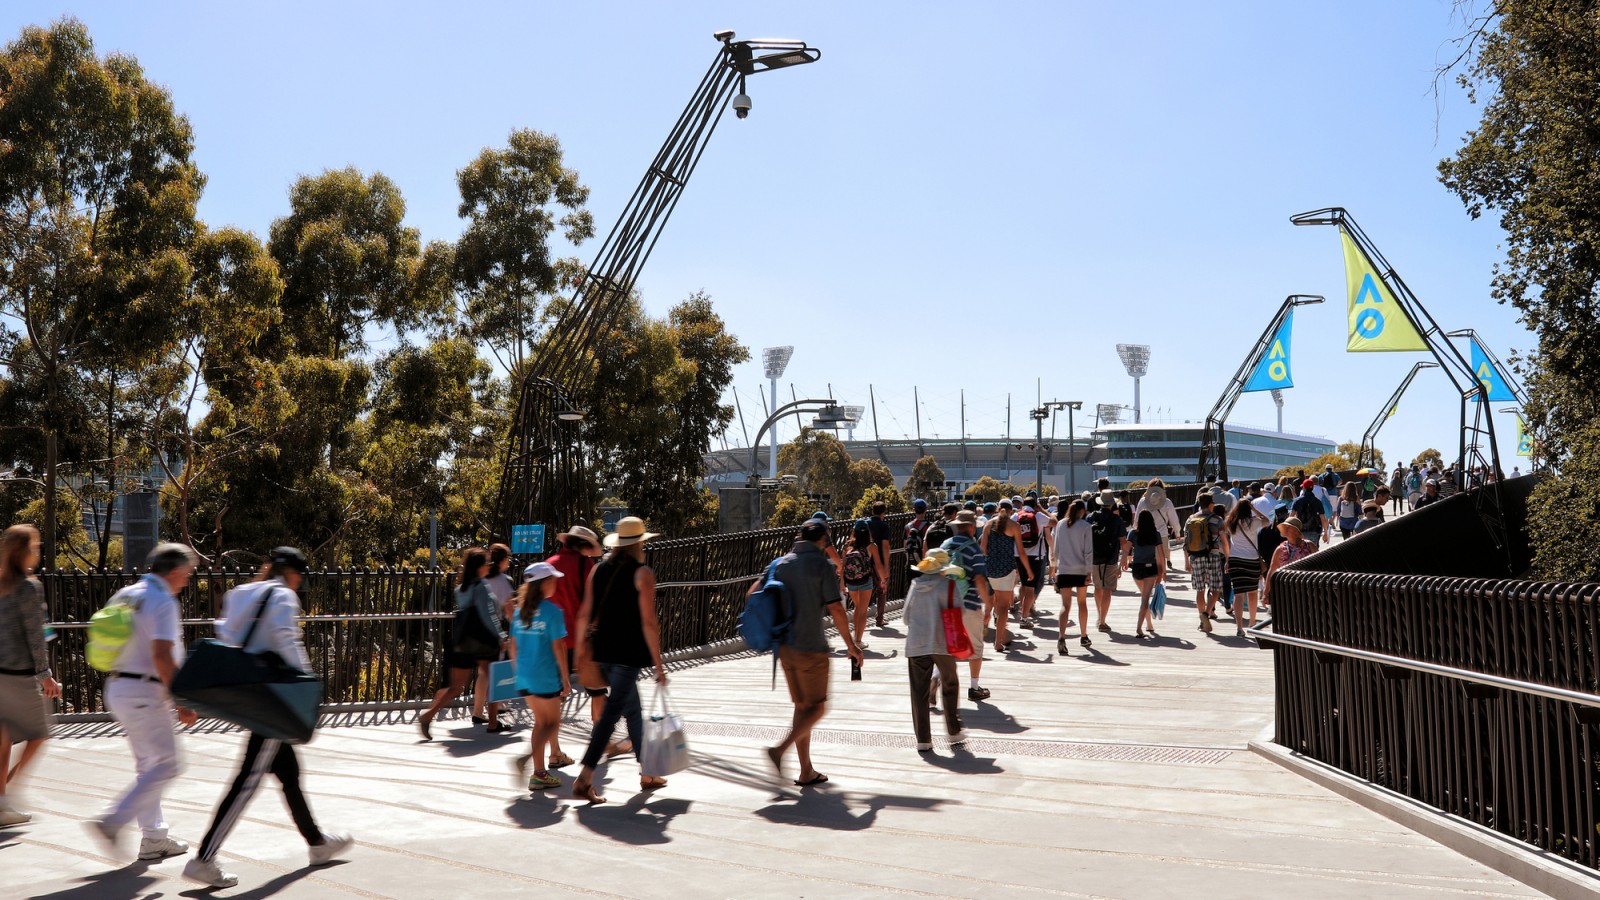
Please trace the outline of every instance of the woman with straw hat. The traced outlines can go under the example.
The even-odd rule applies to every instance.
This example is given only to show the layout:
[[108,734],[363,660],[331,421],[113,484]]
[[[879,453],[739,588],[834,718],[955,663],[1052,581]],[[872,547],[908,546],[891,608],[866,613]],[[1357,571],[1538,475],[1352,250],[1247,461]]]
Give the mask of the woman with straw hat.
[[1317,550],[1317,545],[1303,535],[1303,522],[1296,516],[1291,515],[1276,527],[1285,539],[1273,552],[1270,564],[1263,583],[1262,596],[1263,603],[1270,603],[1270,579],[1273,572],[1282,567],[1305,557]]
[[952,747],[959,747],[967,741],[958,710],[959,696],[957,661],[950,653],[944,629],[942,609],[948,604],[961,610],[963,599],[954,582],[965,570],[949,564],[948,552],[935,549],[911,568],[915,577],[907,593],[903,613],[903,625],[907,634],[905,648],[908,664],[913,725],[919,753],[933,750],[929,710],[936,692],[941,695],[947,737]]
[[[573,786],[573,796],[596,804],[606,802],[592,787],[594,770],[604,753],[618,719],[625,719],[632,746],[637,750],[642,740],[642,713],[636,684],[641,670],[653,665],[657,683],[663,685],[667,680],[662,661],[655,597],[656,580],[653,570],[645,564],[644,543],[659,535],[647,531],[643,519],[630,516],[619,519],[615,531],[604,538],[604,545],[610,552],[589,576],[578,618],[578,659],[588,656],[598,663],[608,686],[607,698],[583,758],[581,771]],[[641,774],[640,790],[652,790],[666,785],[666,779]]]

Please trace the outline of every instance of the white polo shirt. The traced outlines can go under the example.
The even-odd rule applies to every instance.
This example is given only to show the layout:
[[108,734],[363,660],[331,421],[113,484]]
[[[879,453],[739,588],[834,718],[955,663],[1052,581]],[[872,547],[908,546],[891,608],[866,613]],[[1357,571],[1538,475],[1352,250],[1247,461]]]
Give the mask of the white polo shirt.
[[123,600],[135,609],[133,632],[118,656],[113,671],[139,675],[158,676],[153,658],[151,642],[158,640],[174,642],[174,662],[181,665],[184,655],[179,607],[165,580],[153,574],[146,574],[135,584],[123,589]]

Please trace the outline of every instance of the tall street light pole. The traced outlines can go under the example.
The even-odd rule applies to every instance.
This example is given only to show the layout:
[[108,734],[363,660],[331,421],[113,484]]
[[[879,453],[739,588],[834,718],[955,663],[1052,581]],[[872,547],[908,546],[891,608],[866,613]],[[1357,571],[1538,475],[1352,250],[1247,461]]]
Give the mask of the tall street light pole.
[[[782,346],[764,349],[763,354],[764,374],[769,379],[770,393],[770,408],[775,410],[777,406],[777,381],[784,373],[794,351],[794,346]],[[775,428],[771,436],[768,478],[777,478],[778,437]]]
[[779,421],[787,415],[808,412],[818,413],[812,427],[835,430],[849,425],[848,415],[833,399],[802,399],[774,409],[772,413],[760,426],[751,445],[748,484],[751,490],[751,528],[756,529],[760,520],[760,492],[759,457],[762,436]]
[[1128,375],[1134,379],[1134,417],[1136,425],[1141,422],[1140,391],[1140,379],[1146,375],[1151,348],[1147,345],[1117,344],[1116,349]]
[[1051,418],[1055,412],[1065,409],[1069,414],[1069,446],[1068,450],[1069,470],[1069,486],[1065,488],[1065,492],[1071,493],[1071,483],[1075,481],[1075,459],[1072,454],[1073,432],[1072,412],[1081,409],[1082,405],[1081,401],[1061,401],[1054,400],[1045,402],[1039,407],[1030,411],[1030,417],[1036,422],[1036,441],[1034,445],[1036,453],[1036,474],[1035,489],[1043,493],[1043,461],[1045,445],[1042,431],[1044,421]]
[[1062,404],[1066,408],[1069,418],[1069,435],[1068,450],[1069,472],[1067,493],[1071,493],[1076,490],[1075,479],[1075,463],[1074,412],[1082,408],[1082,401],[1070,401]]

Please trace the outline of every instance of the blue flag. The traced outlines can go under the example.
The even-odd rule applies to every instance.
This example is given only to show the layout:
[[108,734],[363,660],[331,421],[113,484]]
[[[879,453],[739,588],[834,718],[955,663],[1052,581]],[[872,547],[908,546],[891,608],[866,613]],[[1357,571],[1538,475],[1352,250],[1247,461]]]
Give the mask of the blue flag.
[[1266,352],[1249,377],[1242,391],[1247,392],[1281,389],[1293,387],[1290,365],[1290,339],[1292,327],[1293,313],[1292,307],[1270,341]]
[[1476,377],[1486,392],[1488,401],[1517,401],[1516,397],[1496,367],[1474,337],[1471,341],[1471,362]]

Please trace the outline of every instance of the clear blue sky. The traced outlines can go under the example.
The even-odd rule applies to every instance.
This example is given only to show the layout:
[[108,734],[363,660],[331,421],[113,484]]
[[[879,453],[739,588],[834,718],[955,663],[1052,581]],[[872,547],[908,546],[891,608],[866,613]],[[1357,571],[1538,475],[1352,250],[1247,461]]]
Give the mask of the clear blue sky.
[[[921,387],[924,435],[955,436],[962,388],[972,436],[1004,434],[1006,395],[1014,395],[1013,430],[1023,433],[1034,397],[1131,403],[1131,385],[1113,351],[1118,341],[1153,345],[1142,402],[1177,420],[1202,418],[1284,295],[1303,291],[1330,298],[1297,316],[1286,429],[1355,440],[1419,355],[1344,353],[1344,277],[1336,230],[1289,226],[1291,213],[1332,205],[1347,206],[1444,327],[1475,327],[1502,357],[1533,346],[1533,336],[1487,294],[1501,233],[1494,221],[1471,222],[1435,171],[1478,116],[1453,83],[1436,108],[1432,72],[1463,27],[1447,0],[1336,3],[838,3],[132,3],[13,1],[0,10],[0,32],[70,14],[86,22],[100,49],[132,52],[195,124],[198,163],[209,177],[202,216],[265,234],[297,175],[350,164],[398,182],[425,240],[457,236],[455,170],[516,127],[554,132],[589,187],[597,226],[607,231],[716,50],[711,31],[804,39],[825,52],[820,64],[752,78],[750,119],[725,118],[638,286],[655,313],[702,287],[757,359],[737,373],[748,424],[759,421],[760,348],[785,343],[797,347],[782,389],[865,404],[874,384],[882,436],[914,434],[912,385]],[[1454,455],[1458,405],[1443,374],[1424,371],[1377,442],[1392,460],[1432,445]],[[1266,393],[1244,395],[1232,421],[1272,426],[1275,409]],[[1511,417],[1499,416],[1506,467],[1514,465]]]

